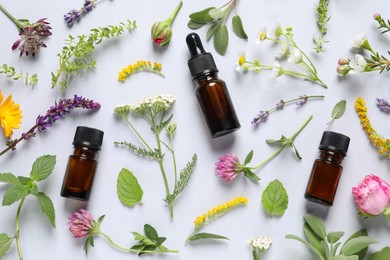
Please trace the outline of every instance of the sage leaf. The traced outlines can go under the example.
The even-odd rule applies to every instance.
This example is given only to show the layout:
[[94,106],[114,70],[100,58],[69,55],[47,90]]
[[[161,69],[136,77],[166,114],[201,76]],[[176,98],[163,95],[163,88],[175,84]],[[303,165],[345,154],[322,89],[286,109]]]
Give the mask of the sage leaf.
[[195,30],[200,28],[204,26],[206,24],[202,23],[199,23],[195,22],[192,20],[190,20],[187,24],[188,28]]
[[[368,234],[366,230],[365,229],[361,229],[351,235],[344,243],[344,245],[349,241],[352,239],[357,238],[361,236],[368,236]],[[361,260],[365,259],[366,253],[367,255],[368,247],[367,247],[356,253],[355,254],[356,256],[357,254],[360,260]]]
[[306,222],[303,226],[303,229],[306,237],[309,242],[318,252],[318,253],[323,257],[319,259],[326,259],[326,254],[324,249],[322,246],[321,241],[323,241],[310,227]]
[[251,161],[253,157],[253,150],[251,150],[246,157],[244,161],[244,165],[246,165],[251,162]]
[[14,238],[8,236],[7,234],[3,233],[1,234],[0,235],[0,257],[5,255],[8,251],[9,250],[11,245]]
[[137,178],[134,176],[132,172],[124,168],[123,167],[118,176],[117,183],[117,193],[118,197],[122,204],[126,206],[131,207],[135,205],[141,201],[143,195],[143,191],[141,187],[138,182]]
[[326,228],[321,218],[308,214],[304,216],[305,221],[316,234],[323,240],[327,239],[326,238]]
[[341,249],[341,253],[348,256],[348,255],[352,255],[366,248],[370,245],[375,243],[379,243],[376,240],[368,236],[359,236],[361,237],[354,238],[346,242]]
[[29,187],[28,187],[21,185],[14,185],[8,189],[4,195],[2,205],[5,206],[10,205],[17,201],[25,198],[29,193]]
[[199,233],[194,235],[189,238],[189,241],[194,241],[204,239],[222,239],[229,240],[228,238],[220,235],[209,233]]
[[340,118],[345,113],[346,107],[346,100],[341,100],[335,105],[332,111],[331,118],[331,120],[327,123],[329,124],[334,120]]
[[273,181],[269,183],[269,184],[264,191],[262,195],[262,203],[265,210],[272,216],[276,214],[277,215],[283,215],[288,206],[288,197],[287,193],[285,189],[280,181],[276,179],[276,180]]
[[237,15],[233,17],[232,20],[233,29],[237,36],[238,36],[243,39],[248,39],[248,37],[243,27],[242,21],[239,15]]
[[284,237],[287,239],[291,239],[296,240],[302,243],[316,254],[319,258],[320,259],[324,259],[321,256],[320,250],[319,252],[313,245],[312,245],[308,242],[301,238],[295,235],[293,235],[289,234]]
[[385,247],[385,248],[370,255],[367,260],[382,260],[387,258],[390,254],[390,247]]
[[340,231],[335,231],[337,232],[329,232],[327,236],[327,241],[332,244],[336,243],[342,236],[343,238],[344,232]]
[[190,19],[194,22],[198,23],[205,24],[213,20],[214,19],[210,16],[209,11],[210,11],[217,8],[214,7],[209,7],[211,8],[207,8],[198,12],[193,13],[189,15]]
[[224,55],[226,52],[228,44],[229,38],[227,26],[224,24],[217,27],[214,37],[214,46],[216,50],[220,55]]
[[36,194],[37,199],[38,198],[42,212],[47,216],[52,226],[55,227],[55,211],[52,200],[44,193],[42,192],[40,192]]
[[159,238],[157,231],[150,225],[149,224],[145,224],[144,227],[145,236],[149,239],[154,241],[155,240],[158,238]]
[[17,177],[11,173],[0,173],[0,182],[6,183],[9,184],[13,184],[18,185],[16,184],[21,184]]
[[339,255],[338,255],[332,258],[332,260],[359,260],[359,257],[357,255],[347,256],[341,254]]
[[49,155],[45,155],[36,159],[36,160],[33,164],[30,174],[31,179],[35,181],[41,181],[49,177],[53,170],[56,163],[56,156]]
[[214,8],[209,11],[209,13],[210,17],[214,19],[215,20],[217,20],[223,18],[225,15],[225,11],[221,9],[217,8]]
[[219,28],[220,24],[220,22],[215,22],[208,30],[206,34],[206,40],[209,41],[215,33],[218,28]]

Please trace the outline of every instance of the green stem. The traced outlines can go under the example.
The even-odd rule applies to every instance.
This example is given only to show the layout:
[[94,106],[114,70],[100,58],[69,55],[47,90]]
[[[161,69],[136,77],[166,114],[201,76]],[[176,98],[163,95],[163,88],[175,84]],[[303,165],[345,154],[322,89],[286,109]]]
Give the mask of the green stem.
[[18,30],[20,31],[18,32],[22,32],[23,30],[23,25],[13,16],[0,4],[0,9],[12,22],[16,25]]
[[19,221],[20,219],[20,215],[21,209],[25,200],[25,198],[24,197],[21,201],[17,210],[15,225],[16,228],[15,237],[17,248],[18,253],[19,257],[20,260],[23,260],[23,256],[21,247],[20,238],[20,225]]
[[177,180],[177,165],[175,155],[173,144],[173,135],[170,134],[170,144],[171,144],[170,148],[172,156],[174,167],[175,186],[176,186]]
[[183,4],[183,3],[181,0],[180,2],[169,17],[166,21],[168,22],[169,26],[171,26],[177,15],[181,8]]
[[277,151],[265,160],[263,161],[258,165],[254,167],[247,167],[252,170],[256,170],[258,169],[267,163],[275,157],[283,150],[286,145],[282,145]]
[[127,122],[137,136],[146,147],[152,152],[154,151],[147,143],[142,137],[136,129],[131,123],[127,116],[123,115],[121,115],[123,119]]
[[[294,102],[305,99],[322,99],[325,97],[322,95],[318,95],[316,96],[306,96],[292,99],[287,101],[282,101],[284,102],[284,106],[285,105],[292,103],[296,103]],[[278,109],[278,107],[276,106],[274,107],[270,108],[272,109],[267,110],[268,113],[270,113]]]
[[[0,152],[0,156],[1,156],[7,152],[12,149],[12,150],[16,149],[16,145],[21,141],[25,139],[22,137],[20,137],[20,138],[13,141],[12,145],[9,145],[7,148]],[[34,133],[34,132],[37,127],[37,125],[34,125],[30,130],[26,132],[26,134],[33,133]]]
[[309,117],[303,124],[296,132],[296,133],[292,135],[289,139],[291,139],[291,141],[295,141],[294,140],[299,133],[304,129],[306,125],[310,122],[313,117],[313,115],[310,115]]

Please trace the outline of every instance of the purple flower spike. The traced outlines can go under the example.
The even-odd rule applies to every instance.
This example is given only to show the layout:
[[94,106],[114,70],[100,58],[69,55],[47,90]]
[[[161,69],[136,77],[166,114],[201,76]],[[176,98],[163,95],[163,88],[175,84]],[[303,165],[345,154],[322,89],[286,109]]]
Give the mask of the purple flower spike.
[[96,1],[86,0],[83,6],[80,10],[76,10],[74,9],[70,11],[65,15],[64,14],[64,19],[68,26],[71,27],[72,27],[75,22],[80,20],[82,16],[92,11],[96,6],[95,2],[97,1],[95,0]]
[[390,106],[389,102],[384,99],[378,98],[376,98],[378,108],[382,111],[388,113],[390,113]]
[[260,111],[258,115],[256,115],[254,119],[253,119],[251,123],[252,125],[256,125],[262,122],[265,122],[267,119],[269,115],[269,112],[267,111]]
[[233,153],[222,156],[218,159],[220,160],[215,164],[216,168],[215,171],[218,176],[226,182],[230,182],[231,181],[236,177],[238,172],[239,173],[243,171],[240,168],[241,164],[237,156]]
[[309,97],[306,95],[302,95],[304,96],[300,96],[301,101],[300,99],[298,102],[297,100],[296,105],[301,106],[305,104],[306,104],[307,101]]

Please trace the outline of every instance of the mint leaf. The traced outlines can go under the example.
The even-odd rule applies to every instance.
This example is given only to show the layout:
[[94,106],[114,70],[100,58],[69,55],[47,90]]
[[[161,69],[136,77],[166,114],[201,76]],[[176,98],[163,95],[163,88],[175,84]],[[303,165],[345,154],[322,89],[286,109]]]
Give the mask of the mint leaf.
[[194,241],[204,239],[224,239],[229,240],[228,238],[220,235],[209,233],[199,233],[194,235],[189,238],[189,241]]
[[266,189],[264,191],[262,195],[262,201],[264,209],[272,216],[276,214],[277,215],[283,215],[288,205],[288,197],[287,193],[285,189],[279,180],[275,180],[271,182],[270,182]]
[[305,221],[316,234],[323,240],[327,239],[326,238],[326,228],[322,219],[313,215],[308,214],[304,216]]
[[237,36],[238,36],[243,39],[248,39],[248,37],[243,27],[242,21],[239,15],[237,15],[233,17],[232,20],[233,29]]
[[35,181],[41,181],[47,178],[52,172],[56,163],[56,156],[49,155],[45,155],[36,159],[36,160],[33,164],[30,174],[31,179]]
[[214,37],[214,46],[216,50],[220,55],[224,55],[226,52],[228,46],[229,38],[227,26],[224,24],[223,24],[219,26],[218,27],[215,32]]
[[149,239],[153,241],[157,239],[159,237],[157,232],[151,225],[147,224],[145,224],[144,227],[145,236]]
[[42,212],[48,217],[50,222],[53,227],[55,227],[55,211],[52,200],[44,193],[42,192],[40,192],[36,194],[37,199],[38,198],[41,208]]
[[9,184],[20,184],[20,182],[16,176],[11,173],[0,173],[0,182],[3,182]]
[[128,170],[124,168],[123,167],[118,176],[117,183],[117,194],[119,199],[123,205],[131,207],[135,205],[141,201],[143,195],[143,191],[141,187],[138,182],[137,178]]
[[19,185],[14,185],[8,189],[4,195],[2,205],[5,206],[10,205],[17,201],[25,198],[29,193],[29,187],[28,187],[21,185],[17,184]]
[[375,243],[379,243],[376,240],[368,236],[359,236],[361,237],[354,238],[346,242],[341,249],[341,253],[348,256],[355,254],[366,248],[370,245]]
[[0,235],[0,257],[5,255],[8,251],[9,250],[11,245],[14,238],[8,236],[7,234],[3,233],[1,234]]

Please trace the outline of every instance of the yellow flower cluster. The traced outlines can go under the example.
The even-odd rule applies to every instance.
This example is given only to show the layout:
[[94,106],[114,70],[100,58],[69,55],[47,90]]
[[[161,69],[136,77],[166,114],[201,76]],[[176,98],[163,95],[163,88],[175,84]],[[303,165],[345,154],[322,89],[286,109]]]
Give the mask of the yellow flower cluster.
[[378,150],[380,154],[383,154],[390,158],[390,140],[389,138],[385,139],[374,130],[376,129],[373,128],[369,119],[367,116],[367,111],[366,102],[360,97],[356,100],[355,104],[355,108],[359,118],[362,126],[366,134],[372,143]]
[[119,73],[118,78],[119,81],[124,82],[127,78],[135,73],[144,71],[151,72],[155,73],[163,77],[165,76],[161,73],[162,65],[159,63],[153,62],[153,63],[150,61],[140,60],[136,62],[136,63],[129,65],[121,70]]
[[207,212],[208,213],[197,217],[194,222],[195,226],[195,229],[199,229],[202,226],[208,221],[210,221],[219,216],[226,213],[235,208],[241,205],[246,205],[248,201],[248,199],[244,197],[240,196],[226,203],[213,208]]

